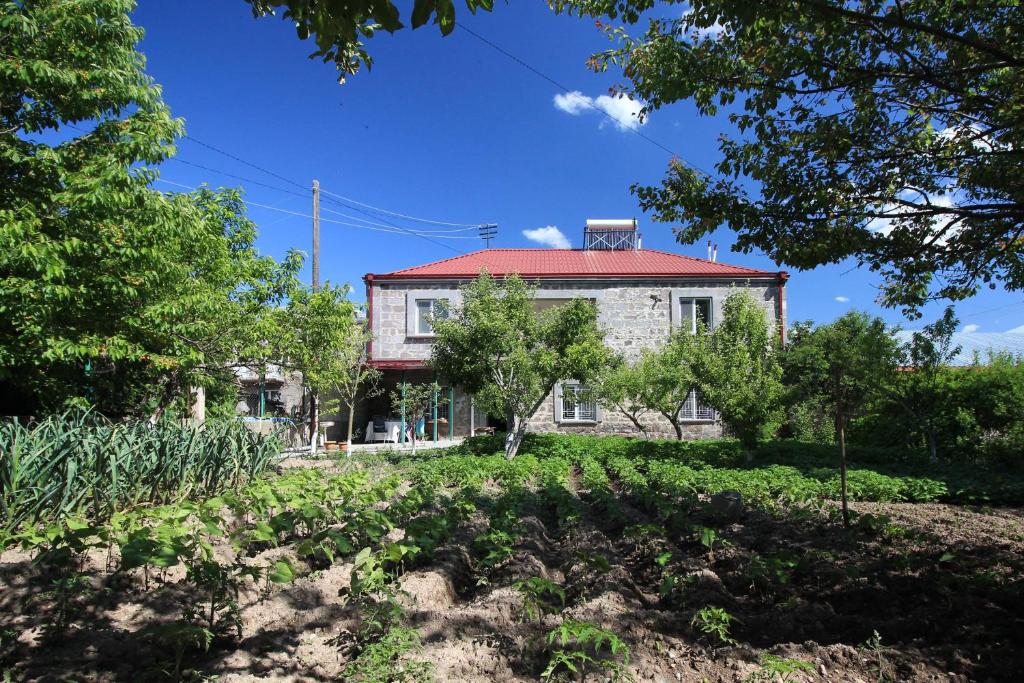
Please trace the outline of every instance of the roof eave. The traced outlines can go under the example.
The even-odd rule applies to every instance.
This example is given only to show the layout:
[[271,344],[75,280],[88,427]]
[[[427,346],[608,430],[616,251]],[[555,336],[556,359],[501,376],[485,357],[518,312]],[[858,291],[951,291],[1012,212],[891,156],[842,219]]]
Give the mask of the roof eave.
[[[776,279],[789,277],[784,272],[757,271],[753,272],[725,273],[594,273],[587,274],[571,273],[547,273],[539,274],[518,272],[514,273],[490,274],[496,278],[502,278],[515,273],[525,279],[560,279],[564,280],[585,279],[591,280],[610,279],[672,279],[683,278],[740,279]],[[408,280],[472,280],[480,274],[454,274],[387,273],[389,274],[366,274],[363,281]]]

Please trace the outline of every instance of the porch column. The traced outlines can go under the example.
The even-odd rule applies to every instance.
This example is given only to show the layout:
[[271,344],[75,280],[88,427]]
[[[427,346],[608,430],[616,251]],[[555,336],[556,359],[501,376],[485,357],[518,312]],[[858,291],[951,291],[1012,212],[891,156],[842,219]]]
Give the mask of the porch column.
[[434,443],[436,444],[438,440],[438,427],[437,423],[438,417],[438,398],[437,377],[435,372],[434,381],[434,386],[432,390],[432,419],[433,425],[432,434]]
[[454,417],[455,413],[454,404],[454,387],[450,385],[449,387],[448,408],[448,437],[450,441],[454,436]]
[[400,428],[399,443],[403,445],[406,441],[406,418],[405,403],[406,393],[405,370],[402,371],[401,386],[401,402],[400,409],[401,415]]

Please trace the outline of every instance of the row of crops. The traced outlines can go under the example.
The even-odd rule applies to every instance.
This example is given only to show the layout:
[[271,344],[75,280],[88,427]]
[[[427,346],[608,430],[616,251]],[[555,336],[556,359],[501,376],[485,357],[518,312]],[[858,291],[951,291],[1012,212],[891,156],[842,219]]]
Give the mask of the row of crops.
[[0,539],[24,525],[73,515],[103,520],[116,512],[143,504],[158,504],[187,499],[202,499],[238,485],[265,470],[280,451],[280,444],[275,438],[258,435],[234,421],[208,422],[203,427],[185,426],[173,421],[113,423],[94,413],[75,411],[28,424],[16,421],[0,422]]

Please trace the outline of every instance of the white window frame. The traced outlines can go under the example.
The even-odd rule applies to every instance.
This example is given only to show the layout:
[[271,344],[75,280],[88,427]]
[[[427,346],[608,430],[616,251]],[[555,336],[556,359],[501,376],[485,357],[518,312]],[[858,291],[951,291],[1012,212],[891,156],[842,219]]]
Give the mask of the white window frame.
[[712,422],[716,420],[717,416],[715,410],[709,406],[701,403],[699,395],[696,389],[691,389],[680,413],[679,420],[685,422]]
[[[431,311],[435,313],[438,309],[438,303],[444,303],[445,319],[447,316],[447,311],[449,304],[447,299],[442,297],[421,297],[413,299],[413,318],[412,336],[419,337],[435,337],[432,325],[422,317],[420,304],[429,302]],[[425,332],[421,330],[421,323],[430,330]]]
[[[558,399],[556,403],[556,422],[563,424],[594,424],[599,422],[600,416],[599,406],[591,388],[579,382],[566,382],[561,384],[558,393]],[[572,394],[573,411],[571,416],[566,417],[566,402],[565,397]],[[578,401],[574,399],[583,392],[590,394],[590,401]],[[593,411],[588,414],[583,410],[589,404]]]
[[[682,296],[677,299],[677,303],[679,315],[679,325],[680,329],[687,329],[690,334],[696,334],[698,317],[697,313],[698,309],[698,302],[707,301],[707,306],[708,318],[705,322],[705,326],[708,330],[712,329],[714,323],[713,319],[714,315],[714,302],[712,297],[690,296]],[[690,320],[684,320],[684,302],[689,302],[691,309]]]

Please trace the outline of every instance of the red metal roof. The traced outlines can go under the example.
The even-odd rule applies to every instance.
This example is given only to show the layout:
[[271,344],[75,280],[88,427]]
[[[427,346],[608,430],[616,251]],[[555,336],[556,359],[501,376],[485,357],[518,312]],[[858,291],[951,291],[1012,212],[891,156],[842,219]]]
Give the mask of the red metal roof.
[[529,278],[666,277],[683,276],[716,277],[779,277],[781,273],[736,266],[650,249],[628,250],[525,249],[484,249],[464,255],[387,273],[367,275],[368,279],[416,279],[473,278],[485,269],[491,274],[498,277],[516,273]]

